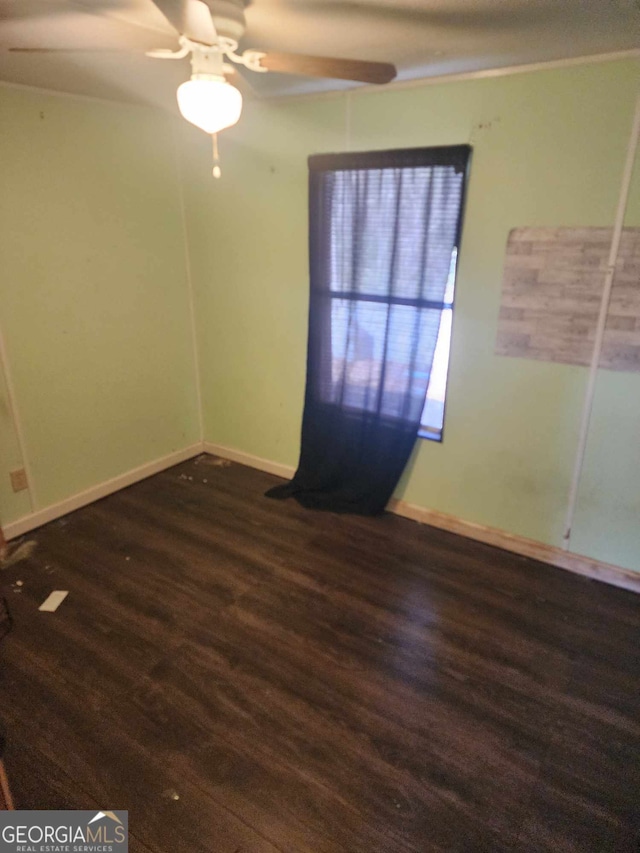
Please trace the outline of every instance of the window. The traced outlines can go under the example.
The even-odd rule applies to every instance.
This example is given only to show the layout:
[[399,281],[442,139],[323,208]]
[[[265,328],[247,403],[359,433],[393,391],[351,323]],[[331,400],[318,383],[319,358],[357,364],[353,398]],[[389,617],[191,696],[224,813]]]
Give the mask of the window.
[[450,350],[457,255],[457,246],[452,253],[450,270],[444,295],[437,340],[432,363],[424,406],[421,417],[419,433],[420,437],[441,441],[444,424],[444,417]]
[[324,320],[319,326],[317,362],[322,365],[318,397],[327,404],[338,404],[353,411],[376,412],[388,418],[419,423],[419,436],[442,440],[456,266],[469,146],[437,148],[310,157],[311,201],[312,298]]

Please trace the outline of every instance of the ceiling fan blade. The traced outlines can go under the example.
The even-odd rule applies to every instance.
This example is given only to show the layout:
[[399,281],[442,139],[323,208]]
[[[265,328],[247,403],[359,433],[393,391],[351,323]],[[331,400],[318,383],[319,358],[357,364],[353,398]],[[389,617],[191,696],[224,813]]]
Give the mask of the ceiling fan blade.
[[261,57],[260,64],[269,71],[335,79],[342,79],[367,83],[380,84],[388,83],[395,78],[397,72],[395,66],[389,63],[371,62],[356,60],[322,57],[288,53],[268,52]]
[[191,40],[206,45],[213,45],[217,43],[218,37],[211,15],[209,7],[201,0],[152,0],[155,4],[180,35],[184,35]]

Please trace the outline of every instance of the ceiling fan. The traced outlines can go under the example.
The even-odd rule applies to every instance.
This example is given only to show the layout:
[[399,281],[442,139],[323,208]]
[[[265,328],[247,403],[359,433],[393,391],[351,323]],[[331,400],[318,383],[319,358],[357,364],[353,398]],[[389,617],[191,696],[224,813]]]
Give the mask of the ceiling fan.
[[238,53],[238,43],[246,27],[243,0],[210,0],[210,4],[200,0],[154,0],[156,5],[179,34],[180,49],[174,52],[165,50],[149,51],[146,55],[161,59],[177,59],[190,55],[192,68],[191,79],[180,86],[177,92],[178,105],[183,117],[211,135],[238,122],[242,107],[242,96],[239,90],[225,79],[233,69],[229,62],[240,65],[253,72],[262,73],[272,71],[351,80],[369,83],[387,83],[395,77],[397,71],[391,64],[278,53],[267,53],[251,49]]
[[[237,123],[242,110],[242,93],[226,79],[239,65],[252,72],[261,73],[274,72],[349,80],[366,83],[383,84],[391,81],[396,75],[396,69],[392,64],[274,52],[264,52],[252,49],[238,53],[238,46],[246,28],[244,9],[250,0],[152,0],[178,34],[179,49],[175,51],[164,49],[147,51],[146,56],[167,60],[190,57],[192,69],[191,79],[178,86],[177,97],[179,109],[184,118],[207,133],[212,135]],[[48,48],[12,48],[21,52],[48,52]],[[220,175],[217,165],[213,174]]]

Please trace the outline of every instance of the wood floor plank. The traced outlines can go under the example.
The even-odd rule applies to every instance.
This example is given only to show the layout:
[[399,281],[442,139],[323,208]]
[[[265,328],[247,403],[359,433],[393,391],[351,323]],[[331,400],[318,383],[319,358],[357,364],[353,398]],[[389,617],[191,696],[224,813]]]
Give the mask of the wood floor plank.
[[[372,519],[317,513],[262,497],[277,478],[237,465],[217,465],[203,456],[148,479],[38,531],[36,555],[0,577],[14,613],[15,631],[0,647],[1,715],[14,743],[6,760],[23,808],[49,802],[69,807],[129,808],[133,850],[152,853],[426,853],[523,850],[631,853],[638,836],[635,796],[640,780],[640,666],[637,651],[640,597],[394,516]],[[71,591],[56,614],[41,614],[36,607],[54,587]],[[22,593],[10,595],[9,584],[20,576]]]

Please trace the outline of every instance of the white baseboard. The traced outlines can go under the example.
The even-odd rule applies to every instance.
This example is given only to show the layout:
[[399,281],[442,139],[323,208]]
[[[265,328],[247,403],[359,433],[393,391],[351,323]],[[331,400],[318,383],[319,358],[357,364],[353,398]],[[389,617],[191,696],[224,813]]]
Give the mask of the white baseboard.
[[224,446],[204,441],[204,452],[214,455],[281,477],[288,479],[292,478],[295,472],[296,468],[292,466],[275,462],[237,450]]
[[[625,589],[640,593],[640,573],[600,561],[497,529],[464,520],[430,509],[399,500],[391,500],[388,509],[394,514],[475,540]],[[8,541],[119,490],[205,452],[281,477],[290,479],[296,471],[293,466],[276,462],[235,449],[205,441],[200,442],[138,467],[47,507],[29,514],[6,525],[3,530]]]
[[29,514],[7,524],[3,529],[7,540],[23,535],[47,523],[155,474],[198,455],[203,452],[203,444],[199,442],[188,447],[147,463],[49,506]]
[[585,556],[498,529],[467,521],[433,510],[399,500],[392,500],[388,507],[389,511],[404,517],[530,558],[612,585],[640,593],[640,573],[610,564]]
[[[389,502],[388,510],[400,516],[444,530],[523,556],[528,557],[600,581],[635,592],[640,593],[640,573],[603,562],[498,529],[463,520],[454,516],[395,499]],[[238,450],[204,441],[204,451],[284,478],[291,478],[295,471],[295,467],[270,461]]]

